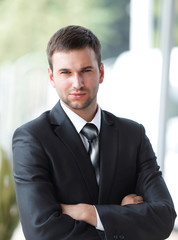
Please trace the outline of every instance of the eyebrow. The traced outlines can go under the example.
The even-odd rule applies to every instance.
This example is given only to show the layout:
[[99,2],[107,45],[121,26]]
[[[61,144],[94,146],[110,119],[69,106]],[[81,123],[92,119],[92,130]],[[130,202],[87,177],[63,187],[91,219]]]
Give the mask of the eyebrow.
[[[58,70],[58,72],[62,72],[65,71],[63,72],[68,71],[72,71],[70,69],[66,68],[62,68]],[[91,66],[85,66],[87,67],[83,67],[79,70],[93,69],[93,67]]]
[[90,69],[94,68],[91,66],[87,66],[82,68],[81,69],[81,70]]
[[64,72],[62,71],[66,72],[64,71],[69,71],[71,70],[66,68],[62,68],[57,71],[59,72]]

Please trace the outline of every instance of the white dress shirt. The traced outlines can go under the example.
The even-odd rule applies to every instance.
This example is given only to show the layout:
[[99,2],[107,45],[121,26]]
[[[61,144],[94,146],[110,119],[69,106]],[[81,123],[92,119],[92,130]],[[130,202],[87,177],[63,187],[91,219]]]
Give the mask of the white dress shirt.
[[[87,122],[87,121],[82,118],[74,112],[64,105],[64,104],[61,100],[61,106],[66,114],[69,118],[73,124],[81,138],[86,149],[88,152],[89,144],[87,138],[80,133],[80,132]],[[101,122],[101,109],[98,105],[98,109],[97,112],[94,117],[90,123],[94,124],[97,128],[98,129],[98,133],[100,132]],[[99,216],[99,215],[96,208],[95,207],[97,218],[97,229],[100,230],[104,231],[104,228]]]

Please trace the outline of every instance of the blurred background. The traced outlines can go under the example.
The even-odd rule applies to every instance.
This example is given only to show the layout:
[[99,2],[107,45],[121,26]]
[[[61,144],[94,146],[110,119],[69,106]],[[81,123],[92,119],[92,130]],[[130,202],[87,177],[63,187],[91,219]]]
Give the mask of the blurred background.
[[[30,0],[0,0],[0,240],[24,240],[19,221],[12,174],[12,160],[11,141],[14,130],[22,124],[34,118],[44,111],[50,109],[58,100],[55,90],[50,87],[47,71],[48,64],[45,51],[47,43],[52,34],[64,26],[74,24],[81,25],[91,29],[101,40],[103,60],[105,65],[105,81],[100,87],[98,101],[101,107],[112,112],[117,116],[130,118],[141,123],[145,126],[147,134],[151,141],[166,182],[173,198],[178,213],[178,193],[176,185],[178,181],[178,87],[178,69],[177,65],[178,59],[178,1],[168,0],[77,0]],[[169,239],[178,239],[178,219],[172,234]]]

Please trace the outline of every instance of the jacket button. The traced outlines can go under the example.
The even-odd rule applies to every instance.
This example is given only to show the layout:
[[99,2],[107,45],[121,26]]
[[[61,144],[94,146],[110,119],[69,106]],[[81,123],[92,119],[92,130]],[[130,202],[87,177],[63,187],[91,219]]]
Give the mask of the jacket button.
[[121,234],[120,236],[119,234],[119,239],[124,240],[125,238],[123,234]]

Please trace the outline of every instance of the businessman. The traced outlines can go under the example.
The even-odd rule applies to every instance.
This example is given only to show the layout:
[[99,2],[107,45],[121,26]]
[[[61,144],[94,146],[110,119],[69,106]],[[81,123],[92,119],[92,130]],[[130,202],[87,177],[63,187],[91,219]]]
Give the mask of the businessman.
[[131,120],[116,117],[112,114],[101,109],[97,103],[97,95],[98,89],[104,78],[104,67],[101,61],[101,46],[97,37],[89,30],[80,26],[67,26],[56,32],[51,38],[47,47],[47,53],[49,64],[48,74],[51,83],[58,93],[60,100],[51,111],[44,112],[41,116],[30,122],[25,124],[16,130],[13,137],[13,148],[14,174],[17,199],[20,217],[24,233],[27,240],[107,240],[117,239],[138,240],[162,240],[168,238],[173,228],[176,215],[171,197],[157,165],[156,158],[143,126]]

